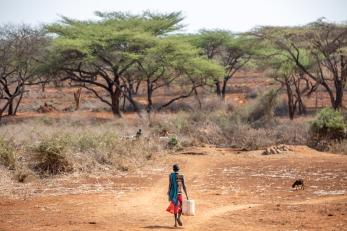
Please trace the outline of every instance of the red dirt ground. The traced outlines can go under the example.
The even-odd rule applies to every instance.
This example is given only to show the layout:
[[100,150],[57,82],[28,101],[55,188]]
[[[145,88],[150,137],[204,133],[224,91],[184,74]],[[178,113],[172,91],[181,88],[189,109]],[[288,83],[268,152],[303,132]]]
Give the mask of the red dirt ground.
[[[179,163],[186,180],[190,198],[196,200],[197,208],[196,216],[190,217],[183,217],[184,230],[325,230],[347,230],[347,156],[321,153],[302,146],[294,147],[292,152],[268,156],[261,155],[261,151],[247,152],[239,152],[231,150],[211,147],[199,148],[193,148],[169,155],[156,166],[152,174],[130,174],[111,180],[113,187],[97,193],[79,193],[75,195],[35,195],[28,198],[17,198],[1,197],[0,202],[0,231],[41,230],[67,230],[71,231],[86,230],[171,230],[173,223],[173,216],[164,211],[168,204],[166,193],[168,177],[172,163]],[[291,184],[297,178],[304,178],[306,186],[304,190],[291,190]],[[160,170],[163,163],[167,166]],[[34,183],[27,187],[35,187]],[[103,181],[97,183],[102,185]]]

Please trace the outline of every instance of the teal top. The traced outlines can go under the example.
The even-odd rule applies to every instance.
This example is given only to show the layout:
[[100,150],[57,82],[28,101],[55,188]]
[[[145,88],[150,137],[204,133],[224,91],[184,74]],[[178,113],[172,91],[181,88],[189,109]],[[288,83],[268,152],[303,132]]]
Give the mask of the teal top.
[[169,195],[170,201],[172,201],[176,206],[178,203],[178,188],[177,177],[177,173],[175,172],[170,174],[170,190]]

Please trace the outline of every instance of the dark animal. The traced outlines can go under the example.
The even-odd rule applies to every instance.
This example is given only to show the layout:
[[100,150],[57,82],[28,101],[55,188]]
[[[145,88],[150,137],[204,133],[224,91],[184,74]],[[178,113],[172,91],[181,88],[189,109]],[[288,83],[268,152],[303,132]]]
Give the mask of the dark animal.
[[299,188],[304,189],[304,180],[302,179],[298,179],[292,184],[292,188],[298,188],[301,187]]
[[139,139],[140,138],[142,134],[142,130],[140,128],[137,132],[135,137],[137,138],[135,139]]

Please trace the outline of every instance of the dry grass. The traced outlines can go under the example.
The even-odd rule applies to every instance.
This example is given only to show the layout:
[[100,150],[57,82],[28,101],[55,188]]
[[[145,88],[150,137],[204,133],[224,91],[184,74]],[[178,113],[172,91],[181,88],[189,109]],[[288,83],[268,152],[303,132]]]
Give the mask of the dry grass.
[[[22,182],[27,175],[36,175],[42,178],[49,178],[55,174],[66,175],[92,173],[106,171],[117,171],[130,172],[143,165],[150,164],[152,160],[156,160],[164,155],[167,149],[179,149],[183,147],[196,146],[207,144],[237,148],[247,150],[261,149],[276,144],[306,144],[308,129],[305,122],[296,122],[285,120],[277,121],[266,126],[253,126],[249,121],[249,116],[255,111],[256,99],[252,104],[236,107],[232,104],[222,103],[216,98],[209,98],[204,100],[202,106],[192,104],[192,111],[180,111],[176,113],[161,112],[152,114],[150,124],[146,115],[143,119],[129,118],[122,119],[83,117],[78,113],[71,113],[67,116],[54,118],[50,116],[44,116],[33,119],[28,119],[24,122],[10,123],[0,127],[0,134],[6,134],[7,140],[14,140],[10,147],[17,147],[14,151],[17,168],[11,172],[12,178]],[[144,133],[141,139],[125,138],[134,135],[140,127]],[[159,139],[164,131],[168,131],[168,137],[175,137],[178,139]],[[261,110],[258,105],[257,110]]]
[[347,155],[347,140],[343,140],[341,141],[336,141],[331,143],[328,147],[328,151],[334,153],[343,154]]
[[15,167],[16,163],[16,156],[14,144],[9,141],[5,140],[4,138],[0,137],[0,163],[9,168],[12,169]]
[[[54,119],[45,117],[29,120],[22,123],[10,124],[1,127],[0,132],[13,140],[13,144],[7,145],[3,142],[1,147],[8,152],[5,157],[17,154],[18,163],[21,167],[17,169],[12,173],[20,180],[24,168],[24,174],[27,169],[42,177],[69,172],[86,172],[101,171],[105,169],[128,171],[137,167],[157,157],[161,151],[162,147],[156,140],[148,139],[144,137],[138,140],[122,138],[135,134],[137,129],[143,124],[141,122],[130,125],[126,125],[123,121],[91,121],[76,116],[72,118]],[[17,146],[19,150],[8,149]]]
[[253,108],[247,107],[235,108],[232,113],[226,108],[211,111],[201,110],[197,110],[191,113],[185,112],[180,112],[173,116],[156,116],[152,123],[153,133],[160,134],[161,131],[166,130],[170,133],[177,135],[183,146],[192,146],[204,144],[213,144],[211,145],[234,147],[247,150],[253,150],[267,147],[271,145],[280,144],[291,144],[302,145],[307,143],[308,129],[308,124],[304,122],[284,120],[278,121],[272,120],[271,127],[269,122],[264,127],[258,125],[256,126],[248,122],[248,117]]

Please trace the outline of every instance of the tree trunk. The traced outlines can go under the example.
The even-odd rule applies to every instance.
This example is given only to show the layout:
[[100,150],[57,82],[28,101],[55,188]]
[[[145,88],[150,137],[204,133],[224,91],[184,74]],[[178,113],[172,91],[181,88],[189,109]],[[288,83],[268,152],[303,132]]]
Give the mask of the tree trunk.
[[0,123],[2,121],[3,111],[4,110],[0,110]]
[[147,107],[146,109],[149,114],[152,111],[153,107],[152,97],[153,91],[153,87],[150,81],[147,81]]
[[194,94],[197,101],[198,101],[200,111],[202,108],[202,104],[200,98],[196,89],[194,89]]
[[231,77],[224,77],[222,88],[222,93],[221,91],[222,97],[223,101],[225,98],[226,93],[226,89],[228,81],[230,78]]
[[216,87],[216,92],[217,96],[221,97],[221,90],[220,81],[216,81],[215,83]]
[[124,94],[123,96],[122,109],[123,112],[125,112],[125,110],[126,98]]
[[120,104],[120,91],[116,89],[116,91],[111,93],[111,108],[114,115],[118,117],[121,117]]
[[140,112],[140,110],[136,102],[133,98],[133,97],[129,92],[128,96],[124,95],[124,97],[126,97],[129,102],[133,105],[135,111],[141,119],[142,117],[142,116]]
[[14,111],[14,115],[16,115],[19,105],[20,104],[23,97],[24,91],[24,87],[21,93],[15,108]]
[[286,87],[288,102],[288,112],[290,120],[293,120],[294,119],[295,111],[296,106],[295,108],[293,93],[289,82],[287,80],[285,83]]
[[79,88],[76,92],[74,92],[75,108],[76,111],[79,110],[80,104],[81,94],[81,90],[83,89]]
[[300,80],[294,80],[294,84],[296,96],[296,100],[295,105],[298,105],[298,110],[300,115],[305,114],[306,112],[306,108],[303,102],[302,97],[302,93],[300,87],[301,83],[300,85]]
[[347,64],[344,55],[340,55],[340,67],[341,71],[340,76],[336,75],[335,77],[334,75],[334,80],[335,90],[336,90],[334,103],[333,105],[334,109],[338,109],[342,108],[343,100],[344,89],[346,84],[347,78]]
[[332,90],[328,84],[324,82],[320,84],[326,89],[326,90],[330,98],[331,104],[332,107],[335,108],[335,98]]
[[341,83],[341,81],[335,81],[335,90],[336,88],[335,98],[334,102],[333,107],[335,110],[340,109],[342,107],[343,97],[344,89]]
[[299,114],[301,115],[306,114],[307,111],[305,105],[304,105],[302,100],[300,96],[298,96],[297,103],[298,101],[298,106]]
[[8,102],[6,102],[6,104],[1,108],[0,109],[0,122],[2,118],[2,117],[8,106]]
[[141,84],[141,81],[138,81],[136,85],[135,91],[134,94],[137,95]]
[[14,104],[13,99],[10,99],[10,101],[8,107],[8,115],[14,115],[13,104]]

